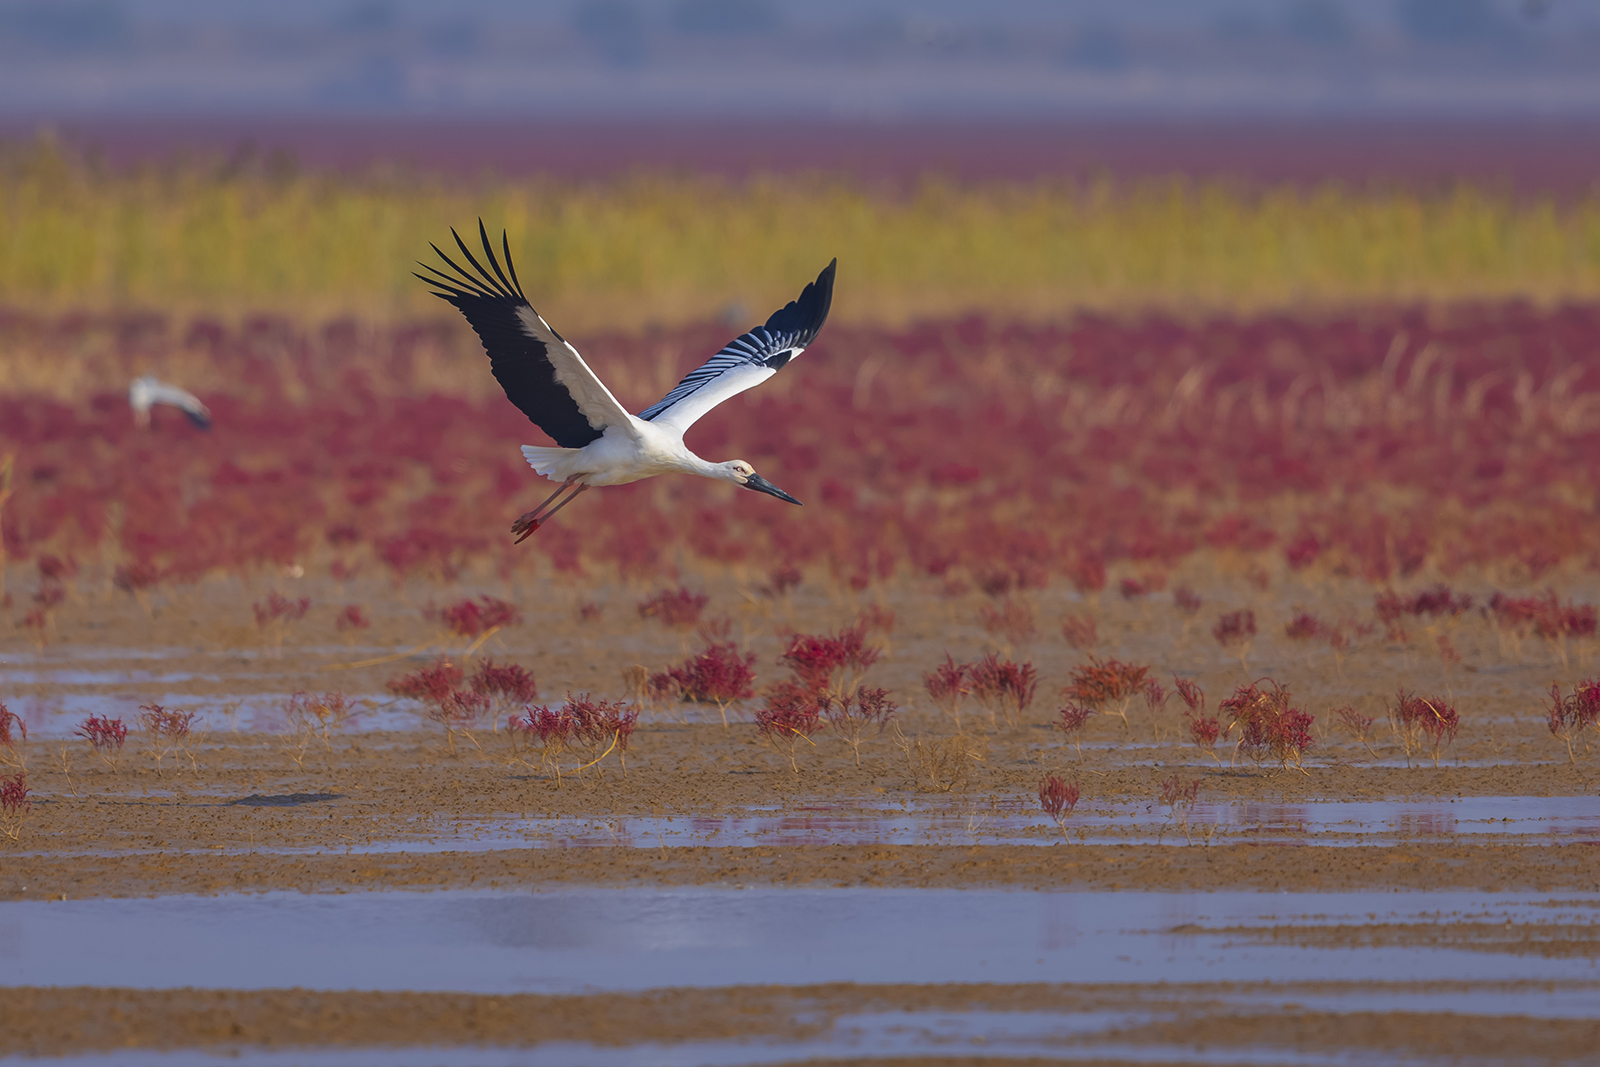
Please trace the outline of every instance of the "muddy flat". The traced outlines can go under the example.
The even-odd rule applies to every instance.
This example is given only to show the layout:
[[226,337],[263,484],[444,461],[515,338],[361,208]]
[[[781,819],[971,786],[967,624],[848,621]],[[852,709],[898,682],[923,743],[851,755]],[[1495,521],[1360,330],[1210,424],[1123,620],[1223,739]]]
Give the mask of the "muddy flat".
[[[1041,620],[1092,612],[1099,625],[1094,649],[985,633],[979,593],[947,598],[908,585],[872,606],[896,618],[871,638],[883,651],[861,684],[885,687],[899,711],[853,745],[831,729],[788,743],[758,730],[759,696],[719,707],[638,693],[625,671],[663,672],[704,645],[630,610],[641,592],[613,588],[600,618],[581,618],[578,593],[553,586],[519,591],[525,620],[472,650],[383,583],[354,590],[383,622],[358,643],[311,620],[280,644],[236,626],[220,585],[147,603],[84,589],[88,612],[43,649],[13,639],[0,662],[0,685],[30,731],[7,755],[25,763],[31,807],[0,855],[0,955],[9,960],[0,1043],[5,1062],[176,1062],[223,1052],[241,1062],[505,1063],[778,1062],[863,1057],[893,1061],[1260,1062],[1582,1060],[1600,1025],[1600,735],[1552,736],[1540,694],[1593,672],[1593,648],[1512,639],[1484,616],[1425,621],[1400,645],[1377,636],[1340,655],[1263,629],[1242,658],[1157,599],[1086,599],[1061,587],[1031,594]],[[1076,734],[1059,729],[1062,692],[1093,653],[1201,686],[1209,715],[1240,685],[1274,679],[1315,719],[1298,758],[1194,742],[1177,696],[1100,709]],[[485,658],[530,668],[545,706],[560,709],[568,692],[627,702],[642,714],[627,743],[546,748],[506,728],[507,711],[448,731],[388,683],[446,658],[470,671]],[[868,606],[825,586],[775,600],[732,586],[710,590],[728,609],[722,633],[757,655],[758,687],[789,677],[780,655],[792,632],[836,633]],[[1035,666],[1035,700],[1011,719],[970,700],[952,715],[929,699],[923,675],[964,649]],[[135,726],[120,751],[97,751],[75,732],[89,714],[135,720],[152,704],[195,715],[188,736],[169,740]],[[1402,686],[1458,708],[1459,733],[1434,751],[1387,724]],[[1327,615],[1370,611],[1364,586],[1327,583],[1254,595],[1262,620],[1309,605]],[[289,714],[292,694],[343,694],[349,715],[310,726]],[[1080,790],[1059,821],[1040,808],[1039,785],[1053,775]],[[1373,721],[1365,736],[1340,725],[1341,706]],[[1427,655],[1431,627],[1460,658]]]

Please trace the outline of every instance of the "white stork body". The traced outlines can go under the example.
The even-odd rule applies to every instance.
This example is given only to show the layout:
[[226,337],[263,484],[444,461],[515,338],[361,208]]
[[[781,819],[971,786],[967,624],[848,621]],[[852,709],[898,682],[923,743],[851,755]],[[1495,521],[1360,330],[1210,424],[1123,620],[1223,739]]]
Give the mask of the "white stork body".
[[152,376],[146,375],[135,379],[129,386],[129,404],[134,414],[136,425],[141,429],[149,428],[151,408],[158,403],[178,407],[199,429],[208,430],[212,427],[209,410],[197,397],[183,389],[162,382]]
[[[693,454],[682,441],[687,428],[717,404],[768,379],[813,341],[830,311],[835,260],[795,300],[711,357],[658,402],[635,416],[624,409],[575,349],[546,323],[523,296],[511,263],[508,240],[502,239],[508,274],[502,271],[480,220],[483,249],[493,273],[483,267],[456,234],[456,243],[477,274],[473,275],[433,247],[456,276],[425,266],[435,277],[420,276],[463,313],[482,340],[495,375],[513,403],[557,442],[557,447],[524,445],[520,451],[534,471],[562,485],[538,508],[522,516],[512,528],[521,541],[587,488],[625,484],[666,473],[695,474],[756,490],[796,504],[801,503],[760,476],[742,459],[713,464]],[[570,490],[560,503],[551,506],[564,489]]]

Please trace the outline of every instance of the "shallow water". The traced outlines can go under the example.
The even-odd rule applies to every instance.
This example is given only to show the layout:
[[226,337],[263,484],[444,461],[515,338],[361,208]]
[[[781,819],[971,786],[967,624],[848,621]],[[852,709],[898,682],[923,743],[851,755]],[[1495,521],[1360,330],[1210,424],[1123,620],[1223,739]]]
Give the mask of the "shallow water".
[[920,1059],[1047,1059],[1063,1062],[1077,1061],[1281,1067],[1439,1067],[1480,1061],[1395,1055],[1392,1051],[1305,1053],[1290,1049],[1230,1047],[1197,1048],[1176,1045],[1062,1044],[1071,1037],[1017,1033],[981,1018],[970,1020],[950,1016],[907,1022],[904,1016],[860,1017],[853,1029],[809,1041],[787,1042],[725,1040],[604,1046],[572,1042],[550,1042],[527,1048],[446,1048],[271,1050],[149,1052],[138,1050],[43,1059],[0,1056],[0,1064],[51,1064],[60,1067],[206,1067],[221,1062],[247,1067],[448,1067],[750,1067],[757,1065],[870,1061],[915,1055]]
[[[506,817],[488,820],[416,820],[413,831],[405,836],[332,845],[212,847],[187,851],[207,855],[281,855],[488,852],[520,849],[718,847],[857,845],[1007,845],[1144,844],[1195,845],[1242,843],[1352,847],[1446,840],[1467,844],[1551,845],[1600,842],[1600,797],[1510,797],[1411,800],[1199,803],[1190,814],[1187,826],[1155,804],[1107,804],[1073,813],[1062,832],[1042,814],[1020,805],[987,808],[910,800],[898,809],[884,809],[878,800],[843,801],[786,810],[750,808],[737,815],[632,816],[605,818]],[[337,793],[236,796],[202,788],[184,794],[181,802],[269,807],[330,803],[347,798]],[[176,854],[177,850],[94,848],[63,850],[20,850],[17,855],[66,857],[147,854]],[[141,802],[179,799],[171,790],[151,790],[127,798]]]
[[[1539,924],[1600,924],[1600,899],[1550,900],[1532,895],[1443,892],[1256,894],[1252,893],[1034,892],[990,890],[695,888],[567,889],[532,892],[461,891],[243,895],[0,903],[0,985],[74,985],[167,987],[569,992],[751,984],[993,982],[1395,981],[1600,979],[1600,961],[1430,947],[1303,947],[1240,935],[1239,927],[1481,922]],[[1600,994],[1573,1008],[1583,1017],[1600,1017]]]

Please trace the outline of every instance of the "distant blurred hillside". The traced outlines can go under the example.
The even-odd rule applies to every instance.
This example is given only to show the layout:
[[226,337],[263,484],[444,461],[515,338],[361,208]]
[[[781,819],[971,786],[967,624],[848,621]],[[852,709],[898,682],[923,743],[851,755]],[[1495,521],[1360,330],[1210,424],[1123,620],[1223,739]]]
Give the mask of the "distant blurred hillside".
[[1012,116],[1600,116],[1600,6],[1588,0],[955,0],[456,0],[450,4],[417,0],[0,0],[0,114],[47,118],[89,113],[608,116],[781,116],[832,119]]

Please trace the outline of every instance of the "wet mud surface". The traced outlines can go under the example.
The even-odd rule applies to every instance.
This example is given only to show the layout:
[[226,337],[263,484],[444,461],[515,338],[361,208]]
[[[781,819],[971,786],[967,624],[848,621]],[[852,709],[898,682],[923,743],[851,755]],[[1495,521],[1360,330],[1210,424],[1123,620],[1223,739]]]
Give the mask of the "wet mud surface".
[[[725,730],[714,707],[649,705],[622,760],[573,751],[545,761],[491,726],[451,738],[385,689],[387,678],[462,649],[443,639],[421,609],[374,585],[375,627],[357,645],[308,623],[278,651],[231,616],[220,586],[154,600],[148,615],[130,600],[106,600],[92,622],[63,615],[61,641],[44,649],[0,640],[0,698],[27,719],[30,739],[9,757],[25,762],[32,805],[14,840],[0,841],[0,960],[19,968],[50,921],[34,908],[87,908],[78,926],[110,931],[77,954],[83,970],[9,985],[0,1014],[0,1060],[227,1054],[245,1064],[357,1055],[348,1062],[775,1063],[862,1057],[885,1062],[1376,1062],[1581,1061],[1595,1047],[1600,974],[1600,735],[1577,737],[1573,760],[1544,725],[1541,691],[1594,674],[1594,648],[1512,641],[1471,617],[1448,623],[1460,664],[1376,639],[1341,661],[1263,631],[1245,665],[1155,603],[1085,602],[1058,588],[1035,594],[1041,620],[1092,610],[1100,617],[1099,652],[1199,681],[1214,701],[1255,676],[1283,680],[1318,720],[1303,769],[1204,753],[1186,740],[1177,703],[1091,720],[1079,749],[1050,724],[1059,688],[1084,656],[1052,638],[1006,650],[1040,667],[1039,697],[1019,727],[995,726],[969,705],[963,724],[971,754],[958,777],[931,775],[889,733],[867,735],[859,755],[826,731],[790,754],[764,743],[749,720],[757,702],[735,704]],[[1094,894],[1189,895],[1200,904],[1252,892],[1272,901],[1345,893],[1341,907],[1208,915],[1178,909],[1159,921],[1095,924],[1082,915],[1023,929],[1012,956],[1050,961],[1038,981],[989,978],[975,966],[926,979],[775,970],[750,979],[719,967],[642,990],[378,989],[369,981],[322,989],[299,971],[251,990],[175,976],[166,988],[144,988],[111,964],[118,907],[166,901],[361,901],[480,892],[545,904],[564,893],[624,892],[623,916],[664,893],[772,894],[754,929],[822,929],[801,895],[957,891],[1089,900]],[[550,587],[529,598],[527,624],[499,635],[479,652],[530,666],[547,701],[570,691],[624,698],[621,670],[675,663],[696,640],[631,617],[631,594],[614,589],[600,624],[576,621],[577,591]],[[904,738],[943,742],[958,730],[922,696],[920,678],[948,649],[974,657],[987,641],[974,616],[982,598],[908,599],[869,682],[891,689]],[[760,655],[761,685],[774,680],[783,627],[818,632],[849,622],[857,606],[836,592],[771,603],[725,590],[735,637]],[[1462,733],[1438,760],[1402,748],[1383,725],[1383,705],[1399,686],[1449,693],[1462,712]],[[87,714],[132,716],[152,701],[197,712],[195,736],[166,752],[135,729],[114,768],[71,732]],[[337,689],[358,701],[355,718],[325,737],[294,736],[282,715],[288,693]],[[1083,799],[1059,827],[1038,810],[1038,782],[1050,773],[1079,784]],[[560,973],[607,973],[607,943],[575,935],[589,924],[555,923],[586,962]],[[1127,927],[1147,940],[1096,965],[1083,937]],[[1379,721],[1366,745],[1332,727],[1329,711],[1346,703]],[[1370,609],[1370,590],[1317,589],[1324,615]],[[1479,894],[1473,903],[1395,913],[1392,902],[1451,892]],[[1162,803],[1163,782],[1199,782],[1192,808]],[[1309,981],[1333,972],[1312,960],[1354,961],[1349,981]],[[1306,591],[1258,597],[1263,621]],[[886,959],[942,931],[908,929]],[[212,949],[245,928],[218,918]],[[1422,960],[1402,981],[1386,961]],[[1106,968],[1138,966],[1124,981],[1105,982]],[[647,923],[628,944],[653,945]],[[1179,958],[1204,971],[1172,973]]]

